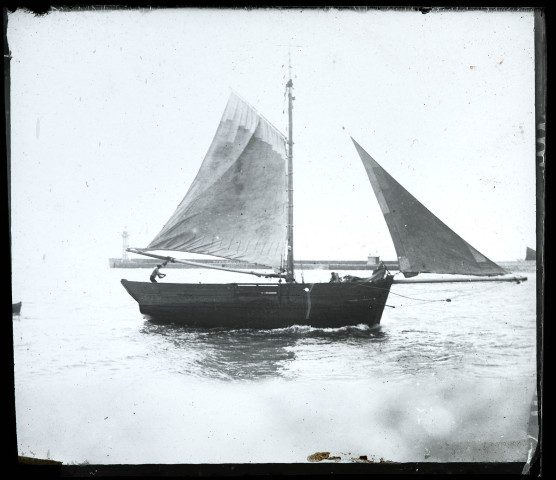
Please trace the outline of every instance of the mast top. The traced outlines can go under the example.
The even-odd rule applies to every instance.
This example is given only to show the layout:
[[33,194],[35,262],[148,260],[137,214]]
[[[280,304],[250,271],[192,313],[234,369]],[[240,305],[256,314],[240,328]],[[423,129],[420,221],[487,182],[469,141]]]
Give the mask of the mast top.
[[286,281],[289,283],[295,282],[293,243],[294,245],[293,232],[293,145],[293,121],[292,117],[293,103],[293,97],[292,92],[293,84],[291,76],[291,51],[288,52],[289,61],[288,65],[289,79],[286,85],[288,96],[288,134],[287,177],[288,220],[287,229],[287,247],[286,270]]
[[293,85],[292,78],[292,74],[291,55],[291,51],[289,51],[288,54],[288,69],[289,79],[287,85],[287,86],[291,87]]

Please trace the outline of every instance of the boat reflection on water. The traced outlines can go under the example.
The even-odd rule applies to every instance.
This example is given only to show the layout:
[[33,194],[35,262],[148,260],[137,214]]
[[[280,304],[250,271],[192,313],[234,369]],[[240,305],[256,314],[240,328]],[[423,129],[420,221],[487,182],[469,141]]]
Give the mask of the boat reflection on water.
[[340,348],[348,359],[354,351],[362,352],[371,343],[387,341],[387,335],[380,326],[370,328],[365,325],[322,329],[303,326],[294,326],[286,328],[269,330],[247,329],[232,330],[226,329],[192,329],[177,325],[171,325],[146,321],[141,332],[155,338],[157,347],[164,350],[167,359],[172,359],[172,368],[178,369],[184,374],[207,378],[216,378],[222,380],[253,380],[278,377],[287,378],[295,378],[303,375],[300,370],[316,368],[320,370],[328,368],[325,362],[327,356],[336,357]]

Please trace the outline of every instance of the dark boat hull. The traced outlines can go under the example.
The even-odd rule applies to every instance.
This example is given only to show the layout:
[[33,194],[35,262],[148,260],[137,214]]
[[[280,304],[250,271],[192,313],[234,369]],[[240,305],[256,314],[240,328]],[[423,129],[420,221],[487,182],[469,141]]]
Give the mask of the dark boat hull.
[[19,303],[12,303],[12,314],[19,315],[21,310],[22,302],[17,302]]
[[141,313],[152,322],[175,323],[192,327],[209,328],[255,328],[259,329],[282,328],[294,325],[303,325],[332,328],[363,324],[371,326],[379,324],[392,282],[392,276],[370,282],[297,284],[183,284],[138,282],[122,280],[122,285],[137,302]]

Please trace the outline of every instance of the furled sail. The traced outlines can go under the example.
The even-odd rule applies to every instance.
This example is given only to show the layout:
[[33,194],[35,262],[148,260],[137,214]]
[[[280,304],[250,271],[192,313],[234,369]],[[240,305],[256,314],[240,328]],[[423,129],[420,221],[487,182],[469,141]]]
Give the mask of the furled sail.
[[254,109],[233,92],[230,97],[213,140],[197,175],[184,198],[160,232],[151,242],[145,250],[167,250],[200,253],[241,260],[278,269],[282,267],[286,244],[287,206],[286,175],[286,141],[283,135]]
[[536,260],[536,251],[533,249],[529,247],[526,247],[526,253],[525,260],[527,261],[531,261]]
[[507,274],[505,270],[487,258],[466,242],[436,217],[379,165],[356,141],[352,139],[364,165],[393,240],[398,257],[400,270],[407,277],[414,276],[420,273],[431,273],[477,275],[491,276]]

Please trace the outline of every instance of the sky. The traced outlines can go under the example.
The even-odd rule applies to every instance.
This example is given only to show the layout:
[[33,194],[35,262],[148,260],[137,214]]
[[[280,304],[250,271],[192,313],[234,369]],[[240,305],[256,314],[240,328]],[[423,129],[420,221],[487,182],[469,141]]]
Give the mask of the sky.
[[286,135],[288,126],[285,88],[290,53],[295,97],[293,114],[295,259],[365,259],[372,253],[391,260],[397,257],[383,217],[351,137],[430,210],[470,244],[493,261],[523,259],[526,246],[536,247],[533,11],[529,10],[501,11],[431,11],[359,10],[185,9],[54,11],[40,17],[20,9],[8,16],[8,39],[11,56],[11,230],[13,270],[26,269],[35,262],[68,260],[88,265],[108,265],[108,257],[121,257],[123,229],[129,232],[130,247],[146,247],[166,222],[187,191],[209,147],[232,88]]

